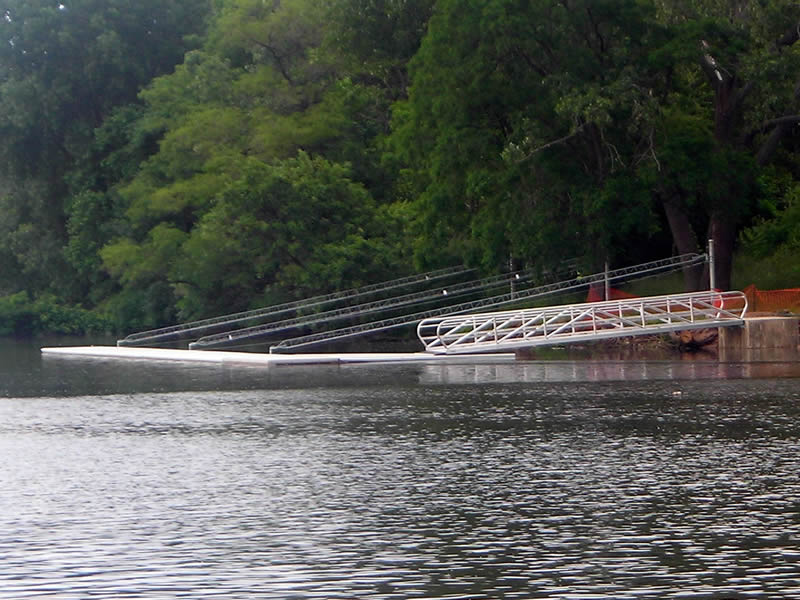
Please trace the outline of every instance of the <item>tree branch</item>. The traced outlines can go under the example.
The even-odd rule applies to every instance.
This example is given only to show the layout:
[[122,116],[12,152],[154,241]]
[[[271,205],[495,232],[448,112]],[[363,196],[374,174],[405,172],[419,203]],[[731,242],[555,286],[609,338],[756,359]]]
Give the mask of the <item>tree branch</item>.
[[731,107],[738,110],[743,103],[745,99],[749,94],[755,87],[755,83],[753,81],[749,81],[737,91],[733,98],[731,102]]
[[549,75],[549,71],[540,65],[535,62],[523,49],[519,48],[515,48],[516,53],[527,63],[529,67],[542,77],[545,77]]
[[[772,128],[771,133],[759,149],[756,155],[757,164],[761,166],[767,164],[774,154],[782,138],[789,130],[792,125],[800,124],[800,115],[787,115],[766,121],[760,127],[749,132],[745,137],[745,142],[748,146],[757,134]],[[795,101],[800,100],[800,79],[795,83],[794,92],[794,97]]]
[[788,115],[781,117],[775,118],[767,121],[762,124],[760,130],[763,131],[777,125],[787,125],[796,124],[800,123],[800,115]]
[[758,151],[756,157],[756,161],[758,165],[762,166],[768,163],[774,154],[781,140],[788,131],[792,125],[800,124],[800,115],[791,115],[773,119],[762,125],[761,131],[765,131],[770,128],[773,128],[770,134]]
[[594,31],[595,35],[599,41],[599,49],[601,54],[605,54],[606,46],[605,41],[600,31],[598,23],[595,21],[594,16],[591,10],[591,6],[587,4],[586,10],[588,17]]
[[789,30],[780,38],[776,42],[776,47],[779,53],[781,52],[783,47],[792,45],[797,42],[800,38],[800,22],[793,27],[793,28]]
[[782,139],[788,128],[787,124],[778,124],[772,131],[766,140],[759,149],[756,155],[756,164],[760,166],[766,165],[772,157],[777,149],[780,141]]
[[555,69],[558,70],[559,68],[559,61],[554,52],[552,47],[544,41],[538,37],[534,37],[534,41],[539,47],[543,49]]
[[282,56],[278,54],[277,50],[271,46],[254,38],[251,36],[247,35],[248,39],[253,43],[269,52],[272,56],[275,63],[279,71],[289,84],[293,84],[292,79],[288,73],[284,64]]
[[754,137],[760,133],[765,133],[769,130],[775,127],[796,124],[800,124],[800,114],[796,115],[788,115],[768,120],[764,122],[757,127],[750,130],[744,137],[745,144],[749,144],[753,141]]
[[578,135],[589,123],[585,123],[581,125],[574,131],[567,135],[539,146],[529,152],[521,158],[517,160],[518,164],[525,161],[535,154],[550,147],[563,143]]
[[709,46],[705,40],[701,40],[701,45],[703,53],[700,59],[700,65],[702,69],[715,89],[717,89],[724,82],[730,78],[730,75],[722,71],[717,62],[708,52]]

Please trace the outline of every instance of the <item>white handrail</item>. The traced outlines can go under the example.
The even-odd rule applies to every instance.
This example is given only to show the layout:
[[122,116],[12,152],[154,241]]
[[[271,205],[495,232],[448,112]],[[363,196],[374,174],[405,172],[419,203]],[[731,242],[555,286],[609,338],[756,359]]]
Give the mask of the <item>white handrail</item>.
[[507,311],[431,318],[421,321],[416,331],[427,352],[445,354],[506,351],[515,348],[538,346],[702,328],[741,325],[748,306],[746,296],[740,291],[721,292],[706,291],[690,293]]

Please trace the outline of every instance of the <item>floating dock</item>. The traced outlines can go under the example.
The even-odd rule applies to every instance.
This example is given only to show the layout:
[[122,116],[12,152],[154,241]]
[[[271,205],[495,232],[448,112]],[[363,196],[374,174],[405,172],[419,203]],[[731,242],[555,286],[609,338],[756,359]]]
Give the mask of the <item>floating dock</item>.
[[103,346],[79,346],[77,347],[46,347],[41,349],[41,353],[46,356],[76,357],[106,359],[133,359],[159,361],[171,361],[241,365],[258,365],[339,364],[372,363],[434,362],[440,364],[512,361],[516,358],[513,353],[473,355],[469,356],[436,356],[426,352],[408,353],[346,353],[292,354],[273,354],[227,351],[212,351],[135,347]]

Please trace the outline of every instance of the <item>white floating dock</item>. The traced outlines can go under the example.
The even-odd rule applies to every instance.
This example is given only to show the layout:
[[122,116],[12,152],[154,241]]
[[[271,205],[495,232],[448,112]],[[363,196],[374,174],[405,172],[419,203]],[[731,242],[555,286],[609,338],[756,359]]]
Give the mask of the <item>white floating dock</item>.
[[48,347],[40,349],[43,356],[54,356],[117,359],[130,359],[252,365],[330,364],[423,362],[449,363],[511,361],[515,359],[514,353],[462,356],[435,356],[425,352],[405,353],[283,354],[250,353],[246,352],[189,350],[138,347],[98,346],[81,346],[77,347]]

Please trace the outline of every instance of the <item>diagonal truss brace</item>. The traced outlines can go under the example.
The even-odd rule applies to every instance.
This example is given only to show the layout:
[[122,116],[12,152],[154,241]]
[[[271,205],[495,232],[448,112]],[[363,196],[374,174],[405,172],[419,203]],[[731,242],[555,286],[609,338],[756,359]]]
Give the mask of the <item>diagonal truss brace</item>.
[[516,348],[560,344],[690,329],[742,325],[748,302],[743,293],[738,291],[724,292],[701,292],[539,308],[425,319],[418,324],[418,336],[429,353],[446,354],[507,351]]

